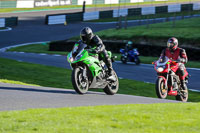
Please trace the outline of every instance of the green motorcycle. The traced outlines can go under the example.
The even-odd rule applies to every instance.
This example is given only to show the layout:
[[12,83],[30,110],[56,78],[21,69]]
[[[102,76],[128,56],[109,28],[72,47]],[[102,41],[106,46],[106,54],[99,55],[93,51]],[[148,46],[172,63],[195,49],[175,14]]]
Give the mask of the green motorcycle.
[[[91,49],[84,49],[88,46],[87,45],[83,43],[76,43],[73,48],[71,52],[68,54],[67,59],[71,66],[73,70],[71,76],[72,84],[76,92],[80,94],[85,94],[88,90],[90,88],[99,88],[103,89],[105,93],[109,95],[113,95],[117,93],[119,87],[119,83],[117,74],[113,71],[113,75],[112,78],[108,78],[108,70],[105,64],[102,60],[99,60],[98,54],[94,54]],[[112,63],[114,60],[110,51],[108,51],[109,56],[112,60]]]

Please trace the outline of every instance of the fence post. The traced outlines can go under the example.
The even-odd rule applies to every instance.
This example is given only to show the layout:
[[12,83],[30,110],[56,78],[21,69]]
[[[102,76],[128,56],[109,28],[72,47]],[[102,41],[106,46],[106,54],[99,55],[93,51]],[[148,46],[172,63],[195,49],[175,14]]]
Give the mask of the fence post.
[[127,29],[127,14],[125,17],[125,21],[124,28]]
[[116,29],[121,29],[122,24],[121,20],[122,22],[122,17],[121,14],[118,20],[118,23],[116,25]]
[[82,12],[85,13],[85,7],[86,1],[83,1],[83,3]]

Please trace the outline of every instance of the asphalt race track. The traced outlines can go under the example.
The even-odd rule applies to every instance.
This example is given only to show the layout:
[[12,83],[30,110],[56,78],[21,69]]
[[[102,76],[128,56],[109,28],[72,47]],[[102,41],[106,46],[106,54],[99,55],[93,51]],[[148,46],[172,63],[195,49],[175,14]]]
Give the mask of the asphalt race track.
[[33,108],[55,108],[64,107],[85,106],[106,105],[130,104],[141,104],[162,103],[174,103],[179,101],[171,100],[165,100],[161,99],[136,96],[117,94],[112,96],[97,92],[88,92],[88,93],[84,95],[80,95],[78,94],[73,90],[54,88],[45,87],[27,86],[10,84],[0,83],[0,111],[15,110],[21,110]]

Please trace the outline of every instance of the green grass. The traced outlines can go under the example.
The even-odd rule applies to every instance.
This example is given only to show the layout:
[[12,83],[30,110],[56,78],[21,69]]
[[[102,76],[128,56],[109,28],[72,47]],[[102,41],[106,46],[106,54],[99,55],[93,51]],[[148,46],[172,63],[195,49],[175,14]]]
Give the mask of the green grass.
[[4,27],[0,27],[0,31],[1,30],[7,29]]
[[[137,20],[148,19],[161,18],[174,17],[175,15],[178,16],[185,16],[197,14],[200,14],[200,11],[183,11],[185,12],[170,13],[162,13],[151,15],[143,15],[129,16],[128,15],[127,20]],[[87,22],[108,22],[119,21],[119,18],[117,17],[115,18],[107,18],[94,20],[90,20]],[[122,21],[125,21],[125,17],[122,17]]]
[[175,22],[175,27],[172,27],[173,23],[174,22],[169,22],[154,24],[150,24],[148,29],[146,25],[142,26],[130,27],[126,29],[119,29],[121,30],[111,29],[105,30],[95,33],[97,34],[104,40],[132,40],[137,43],[137,42],[140,43],[141,41],[154,45],[166,45],[166,40],[171,37],[174,36],[179,39],[180,45],[186,45],[196,47],[200,47],[200,42],[199,44],[200,38],[200,22],[199,24],[200,18],[193,18],[191,19],[181,20]]
[[199,133],[200,129],[199,123],[200,117],[200,103],[164,103],[160,104],[145,104],[123,105],[119,105],[84,107],[76,107],[53,109],[30,109],[22,111],[18,111],[0,112],[0,132],[19,133],[33,133],[37,132],[42,133],[68,133],[66,132],[75,133],[115,133],[179,133]]
[[16,84],[23,85],[36,86],[40,86],[38,85],[32,84],[28,84],[23,82],[11,80],[4,79],[0,79],[0,82],[3,83]]
[[48,42],[47,44],[34,44],[22,46],[11,48],[6,51],[10,51],[22,52],[35,53],[43,53],[52,54],[56,54],[67,55],[67,52],[55,51],[50,51],[48,50],[49,48]]
[[[35,64],[25,63],[7,59],[0,58],[0,79],[5,79],[9,80],[18,81],[28,84],[40,85],[41,86],[52,87],[69,89],[73,89],[71,81],[71,70],[60,68],[54,67]],[[124,94],[134,95],[150,97],[156,97],[155,86],[154,84],[146,83],[139,81],[123,79],[120,79],[119,93]],[[200,97],[199,93],[195,92],[189,91],[189,101],[192,102],[200,102]],[[173,97],[169,97],[169,99],[176,99]],[[99,90],[97,91],[101,91],[103,90]]]
[[[33,44],[31,45],[21,46],[9,49],[7,50],[10,51],[24,52],[33,53],[41,53],[54,54],[67,55],[68,53],[68,52],[52,51],[48,51],[49,45],[47,44],[48,45],[37,44]],[[150,64],[154,61],[158,60],[158,57],[142,56],[140,56],[141,62],[145,64]],[[186,67],[199,68],[200,68],[200,62],[193,61],[189,61],[186,65]],[[122,54],[117,53],[112,54],[117,57],[116,61],[117,59],[119,62],[121,55]]]
[[[19,12],[34,11],[51,10],[60,10],[73,9],[82,8],[82,5],[67,5],[63,6],[59,6],[47,7],[43,7],[27,8],[2,8],[0,11],[0,13],[7,12]],[[121,3],[120,6],[124,6],[127,5],[125,6],[131,5],[135,6],[150,5],[163,4],[172,3],[189,2],[189,0],[178,0],[180,1],[174,0],[168,0],[167,2],[165,1],[154,1],[150,2],[134,3]],[[86,8],[108,7],[117,7],[120,5],[118,4],[94,4],[92,5],[86,5]]]

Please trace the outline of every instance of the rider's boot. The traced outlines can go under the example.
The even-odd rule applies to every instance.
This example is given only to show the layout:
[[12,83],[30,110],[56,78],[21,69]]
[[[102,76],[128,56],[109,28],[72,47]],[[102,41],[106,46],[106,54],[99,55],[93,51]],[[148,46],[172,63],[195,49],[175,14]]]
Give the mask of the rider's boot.
[[111,60],[107,54],[106,53],[106,57],[105,62],[108,69],[108,74],[107,79],[110,80],[115,81],[116,80],[114,75],[113,72],[112,64]]

